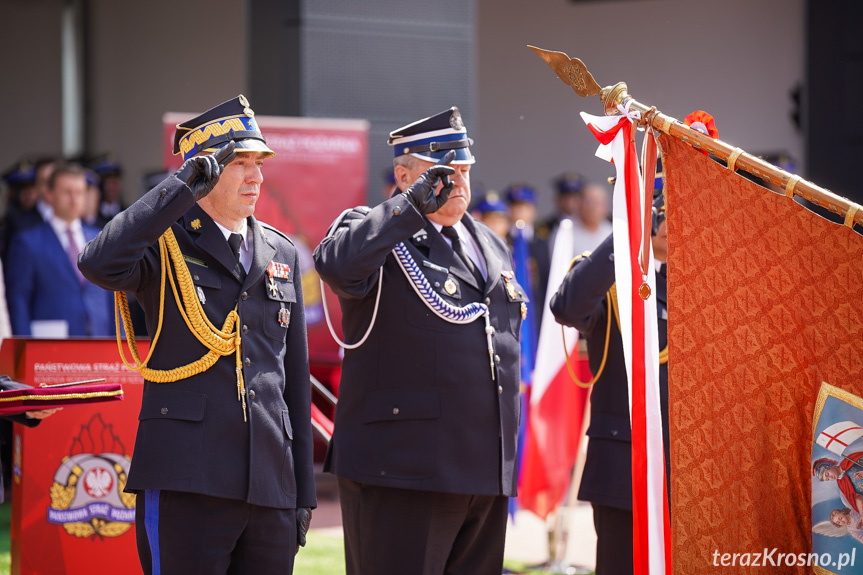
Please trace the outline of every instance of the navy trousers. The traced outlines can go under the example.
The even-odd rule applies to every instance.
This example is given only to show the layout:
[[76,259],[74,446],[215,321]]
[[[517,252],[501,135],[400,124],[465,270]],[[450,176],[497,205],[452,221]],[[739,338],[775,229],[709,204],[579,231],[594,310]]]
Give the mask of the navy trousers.
[[347,575],[499,575],[502,571],[507,518],[508,498],[501,496],[484,496],[453,494],[376,486],[339,478],[338,483],[345,539]]
[[139,559],[145,575],[241,575],[283,575],[292,573],[297,546],[296,510],[260,507],[242,501],[174,491],[147,490],[137,496],[136,513],[136,530]]

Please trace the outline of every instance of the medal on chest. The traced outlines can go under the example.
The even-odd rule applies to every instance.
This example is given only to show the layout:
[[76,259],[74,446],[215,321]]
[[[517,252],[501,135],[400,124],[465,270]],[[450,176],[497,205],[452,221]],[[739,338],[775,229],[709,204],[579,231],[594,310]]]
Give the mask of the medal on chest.
[[288,328],[290,323],[290,308],[280,308],[278,315],[278,319],[280,326],[284,328]]
[[281,293],[275,279],[278,278],[290,280],[290,268],[287,264],[271,261],[267,268],[268,281],[267,288],[270,293],[274,298],[280,295]]

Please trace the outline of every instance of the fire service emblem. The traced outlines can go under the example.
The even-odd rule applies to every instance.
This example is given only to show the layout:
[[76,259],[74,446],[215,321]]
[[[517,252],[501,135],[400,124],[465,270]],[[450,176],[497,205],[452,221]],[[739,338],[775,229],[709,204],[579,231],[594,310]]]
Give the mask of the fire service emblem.
[[70,454],[63,458],[55,474],[50,490],[51,505],[48,509],[48,522],[63,526],[68,534],[81,538],[94,538],[117,537],[130,529],[135,517],[135,495],[124,492],[131,459],[119,438],[113,431],[113,425],[104,423],[100,414],[96,414],[82,428],[70,447]]

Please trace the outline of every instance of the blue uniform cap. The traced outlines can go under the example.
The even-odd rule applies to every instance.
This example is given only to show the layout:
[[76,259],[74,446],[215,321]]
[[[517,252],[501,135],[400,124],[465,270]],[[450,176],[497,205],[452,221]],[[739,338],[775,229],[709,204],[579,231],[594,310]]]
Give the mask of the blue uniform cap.
[[580,194],[583,190],[587,183],[587,180],[579,174],[574,172],[569,172],[561,175],[553,182],[558,195],[573,194]]
[[36,177],[36,167],[28,162],[20,162],[11,168],[2,176],[4,181],[11,186],[24,186],[34,184]]
[[212,152],[234,140],[236,152],[264,152],[268,158],[276,154],[267,145],[254,117],[254,111],[249,107],[249,103],[245,96],[240,95],[176,126],[173,153],[182,155],[184,161],[201,152]]
[[497,194],[493,193],[487,193],[475,207],[474,211],[481,214],[494,213],[501,213],[507,215],[509,214],[509,210],[507,204],[503,202]]
[[519,202],[524,203],[536,204],[536,193],[532,188],[524,184],[513,184],[505,192],[505,197],[508,204],[519,203]]
[[476,159],[472,156],[469,146],[473,145],[473,140],[467,136],[467,132],[457,106],[431,116],[414,122],[391,132],[388,139],[388,145],[394,146],[394,157],[409,154],[419,159],[436,163],[445,156],[448,151],[454,150],[456,155],[451,164],[473,164]]
[[84,169],[84,173],[86,181],[88,186],[94,187],[98,187],[100,183],[100,177],[94,170],[90,169]]
[[90,162],[89,167],[90,169],[101,177],[104,177],[110,175],[118,175],[122,173],[122,167],[120,163],[116,161],[111,155],[105,155]]

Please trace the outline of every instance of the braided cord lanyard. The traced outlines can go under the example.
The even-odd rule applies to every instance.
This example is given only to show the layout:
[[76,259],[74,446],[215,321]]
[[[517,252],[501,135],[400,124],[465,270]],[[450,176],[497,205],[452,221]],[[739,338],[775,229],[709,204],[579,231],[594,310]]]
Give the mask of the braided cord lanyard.
[[[131,370],[140,372],[146,380],[158,383],[175,382],[201,373],[213,366],[220,357],[235,353],[238,401],[242,404],[244,421],[247,421],[246,392],[242,373],[241,340],[237,307],[229,312],[220,330],[209,321],[195,292],[195,288],[189,271],[172,230],[169,228],[159,239],[161,280],[158,325],[146,358],[142,363],[138,350],[134,333],[131,327],[131,317],[125,292],[115,291],[115,323],[119,353],[124,364]],[[191,333],[209,350],[203,357],[189,364],[168,370],[157,370],[146,367],[157,344],[162,328],[165,302],[166,278],[170,284],[178,309]],[[121,318],[127,337],[127,342],[135,365],[131,365],[126,358],[122,344],[120,324]]]
[[[443,320],[455,324],[466,324],[471,323],[481,316],[485,317],[485,332],[487,340],[492,380],[496,380],[494,357],[493,337],[495,330],[491,324],[488,306],[482,303],[472,302],[464,307],[457,307],[447,302],[433,289],[402,241],[391,250],[411,286],[430,311]],[[323,300],[325,313],[330,333],[340,346],[347,349],[354,349],[362,345],[370,334],[376,319],[381,293],[381,284],[383,280],[383,272],[381,267],[378,283],[378,288],[374,310],[370,324],[362,338],[356,344],[347,344],[338,338],[330,321],[324,296]],[[322,281],[322,294],[325,295]]]
[[[561,331],[567,367],[572,380],[580,387],[584,388],[588,388],[594,385],[602,373],[606,363],[610,338],[610,333],[612,310],[617,323],[618,329],[620,329],[620,323],[617,298],[616,284],[613,284],[607,293],[608,316],[607,323],[603,356],[599,367],[595,376],[588,382],[582,382],[576,375],[570,361],[563,324],[561,327]],[[668,345],[659,354],[659,364],[666,364],[668,360]]]

